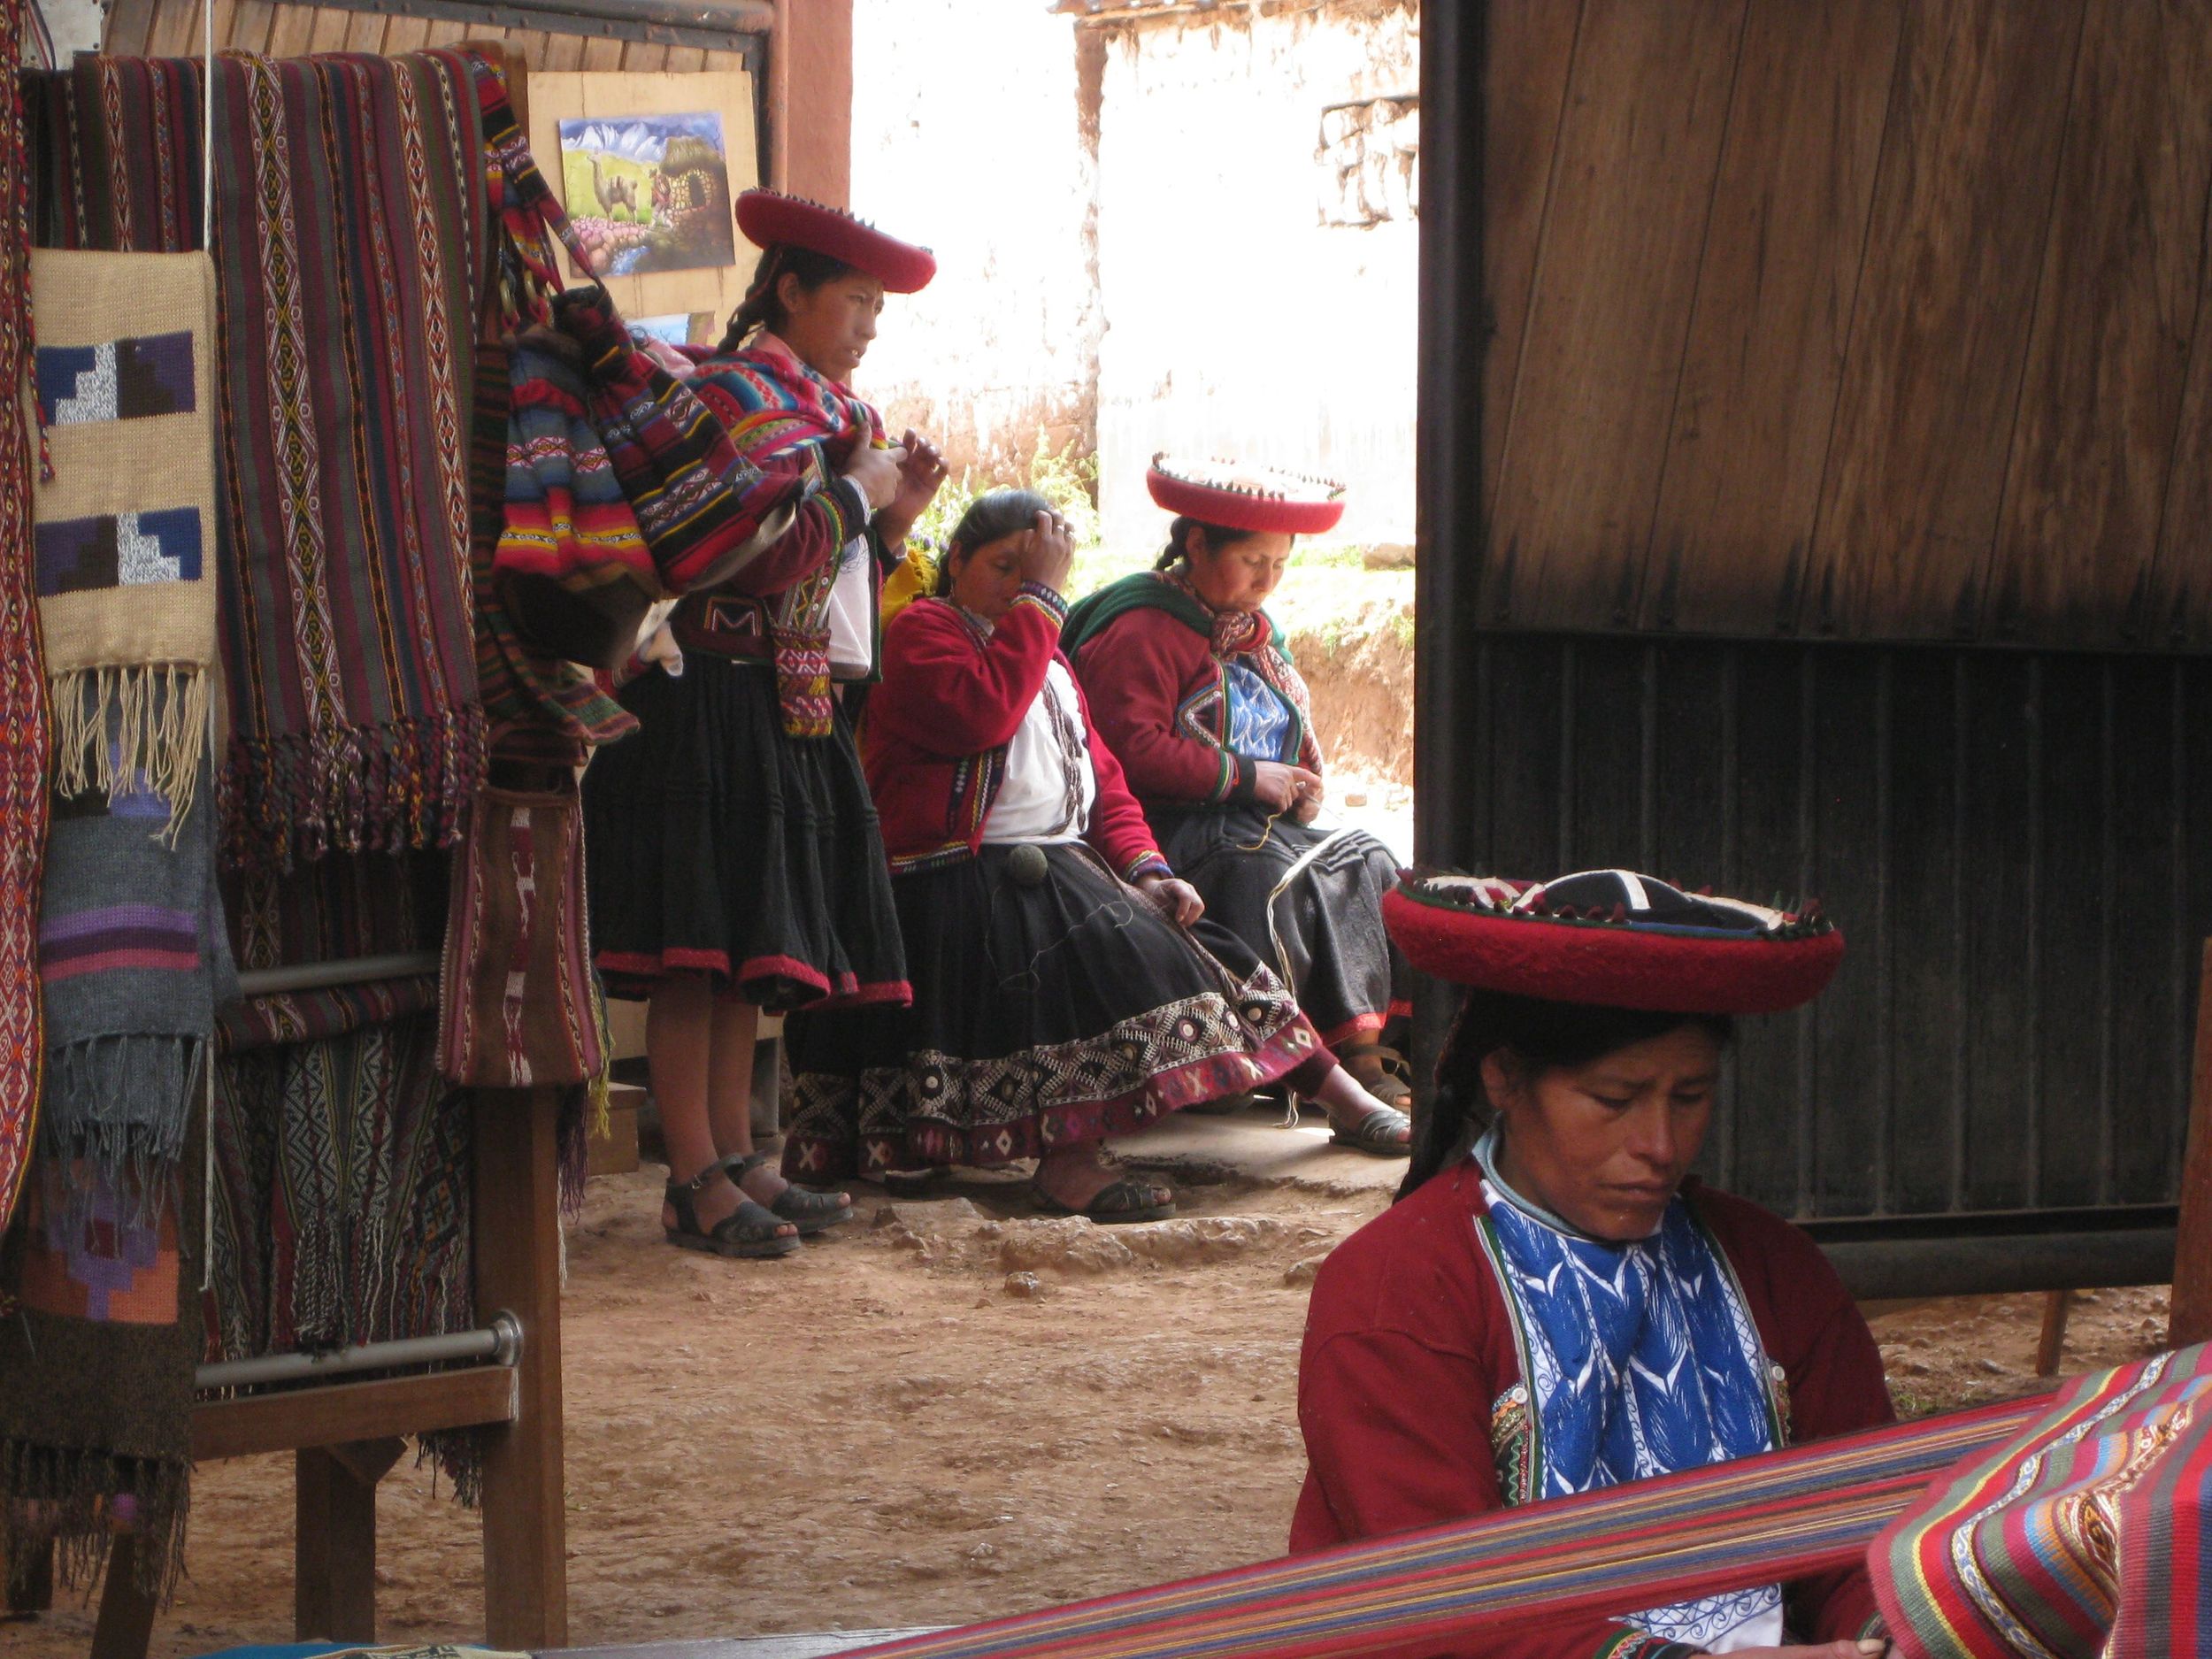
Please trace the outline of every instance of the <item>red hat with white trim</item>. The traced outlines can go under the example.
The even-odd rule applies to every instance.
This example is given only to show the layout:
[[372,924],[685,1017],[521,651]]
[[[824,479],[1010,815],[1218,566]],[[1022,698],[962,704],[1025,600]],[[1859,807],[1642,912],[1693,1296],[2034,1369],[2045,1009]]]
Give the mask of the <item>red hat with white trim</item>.
[[1164,453],[1155,454],[1146,479],[1153,501],[1165,511],[1213,526],[1255,533],[1316,534],[1330,530],[1341,519],[1343,486],[1326,480],[1276,469],[1251,466],[1220,459],[1192,460]]
[[897,239],[842,211],[765,188],[752,188],[737,196],[734,211],[739,229],[763,250],[780,245],[795,246],[831,257],[876,278],[889,293],[908,294],[923,289],[936,274],[937,264],[931,250]]
[[1745,1015],[1780,1012],[1808,1002],[1827,986],[1844,954],[1844,935],[1813,903],[1797,913],[1697,893],[1624,870],[1583,872],[1543,883],[1450,874],[1410,874],[1382,901],[1390,935],[1412,965],[1434,976],[1492,991],[1554,1002],[1680,1014]]

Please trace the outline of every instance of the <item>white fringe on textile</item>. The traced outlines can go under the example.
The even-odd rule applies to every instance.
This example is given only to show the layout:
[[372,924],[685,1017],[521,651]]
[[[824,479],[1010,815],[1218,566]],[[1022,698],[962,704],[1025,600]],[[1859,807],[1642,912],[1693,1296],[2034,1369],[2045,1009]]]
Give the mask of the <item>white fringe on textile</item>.
[[[53,794],[61,798],[101,787],[111,801],[142,788],[164,797],[171,814],[159,839],[173,848],[180,826],[194,804],[200,769],[205,756],[212,677],[201,666],[157,664],[75,669],[50,676],[53,733]],[[112,747],[107,741],[111,710],[119,716],[119,736]]]

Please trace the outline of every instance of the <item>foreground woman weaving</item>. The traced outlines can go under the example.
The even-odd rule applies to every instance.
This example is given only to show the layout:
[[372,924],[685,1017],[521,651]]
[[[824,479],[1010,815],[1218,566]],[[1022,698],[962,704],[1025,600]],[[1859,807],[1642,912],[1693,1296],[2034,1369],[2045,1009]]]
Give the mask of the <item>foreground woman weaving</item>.
[[[1472,987],[1439,1069],[1439,1093],[1396,1205],[1333,1254],[1316,1282],[1301,1365],[1299,1410],[1311,1467],[1292,1529],[1295,1553],[1756,1454],[1893,1420],[1878,1348],[1844,1287],[1809,1239],[1767,1212],[1686,1178],[1704,1138],[1732,1015],[1780,1011],[1810,999],[1832,974],[1843,941],[1832,926],[1721,899],[1700,898],[1623,872],[1597,872],[1533,886],[1444,876],[1409,883],[1384,902],[1392,933],[1416,968]],[[1694,1653],[1785,1653],[1786,1628],[1832,1644],[1801,1651],[1855,1654],[1876,1624],[1863,1571],[1633,1612],[1578,1632],[1485,1645],[1485,1659],[1673,1659]]]
[[913,993],[912,1009],[861,1009],[802,1018],[792,1026],[799,1110],[788,1133],[785,1173],[801,1181],[1037,1157],[1034,1194],[1042,1207],[1116,1222],[1171,1214],[1171,1191],[1122,1174],[1100,1158],[1102,1141],[1184,1107],[1284,1078],[1353,1127],[1387,1110],[1338,1065],[1278,979],[1233,938],[1198,922],[1204,905],[1164,860],[1057,649],[1071,554],[1065,533],[1040,496],[1002,489],[979,498],[950,536],[935,595],[915,602],[885,631],[883,678],[870,707],[864,745],[869,780],[880,810]]
[[[1335,487],[1291,474],[1156,457],[1146,480],[1156,503],[1176,515],[1158,568],[1114,582],[1072,610],[1065,642],[1107,741],[1117,751],[1171,862],[1201,891],[1216,918],[1286,978],[1323,1036],[1364,1086],[1394,1104],[1405,1099],[1402,1058],[1381,1042],[1385,1025],[1410,1007],[1380,918],[1379,898],[1396,880],[1396,860],[1380,841],[1359,830],[1316,826],[1325,787],[1305,687],[1263,603],[1282,578],[1296,535],[1332,528],[1343,511]],[[1403,1156],[1411,1134],[1402,1113],[1337,1138],[1373,1154]]]

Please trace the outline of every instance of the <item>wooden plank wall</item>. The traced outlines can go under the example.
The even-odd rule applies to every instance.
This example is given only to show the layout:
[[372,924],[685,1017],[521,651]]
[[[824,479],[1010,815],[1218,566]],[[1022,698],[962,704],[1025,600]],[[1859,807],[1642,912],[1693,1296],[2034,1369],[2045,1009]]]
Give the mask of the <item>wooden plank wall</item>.
[[1484,381],[1484,480],[1490,522],[1479,611],[1483,626],[1873,641],[1965,641],[2070,649],[2212,649],[2212,268],[2205,231],[2212,170],[2212,0],[1491,0],[1484,285],[1492,334]]
[[[216,50],[238,49],[281,57],[338,50],[392,54],[471,40],[502,42],[533,71],[661,71],[743,70],[747,65],[741,53],[571,34],[493,27],[458,20],[399,16],[263,0],[206,0],[212,4]],[[197,53],[203,39],[202,0],[112,0],[104,42],[106,51],[130,56],[180,56]]]

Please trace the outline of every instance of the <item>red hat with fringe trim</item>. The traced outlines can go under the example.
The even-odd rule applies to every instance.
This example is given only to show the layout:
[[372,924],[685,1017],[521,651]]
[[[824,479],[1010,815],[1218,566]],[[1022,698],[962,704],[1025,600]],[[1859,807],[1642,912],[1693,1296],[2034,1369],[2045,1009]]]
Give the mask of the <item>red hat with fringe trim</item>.
[[1154,503],[1168,511],[1221,527],[1256,533],[1317,534],[1332,529],[1340,519],[1344,508],[1342,486],[1324,479],[1269,468],[1251,467],[1220,459],[1193,461],[1160,453],[1154,457],[1146,479]]
[[1412,965],[1436,977],[1496,992],[1555,1002],[1689,1015],[1755,1015],[1784,1011],[1809,1001],[1828,984],[1844,953],[1844,935],[1813,903],[1797,913],[1682,890],[1647,876],[1615,870],[1579,872],[1545,883],[1444,873],[1410,874],[1382,901],[1388,932]]
[[936,274],[937,265],[931,250],[895,238],[845,211],[765,188],[752,188],[739,194],[734,207],[737,227],[752,242],[764,249],[790,244],[831,257],[878,279],[888,293],[912,294],[926,287]]

